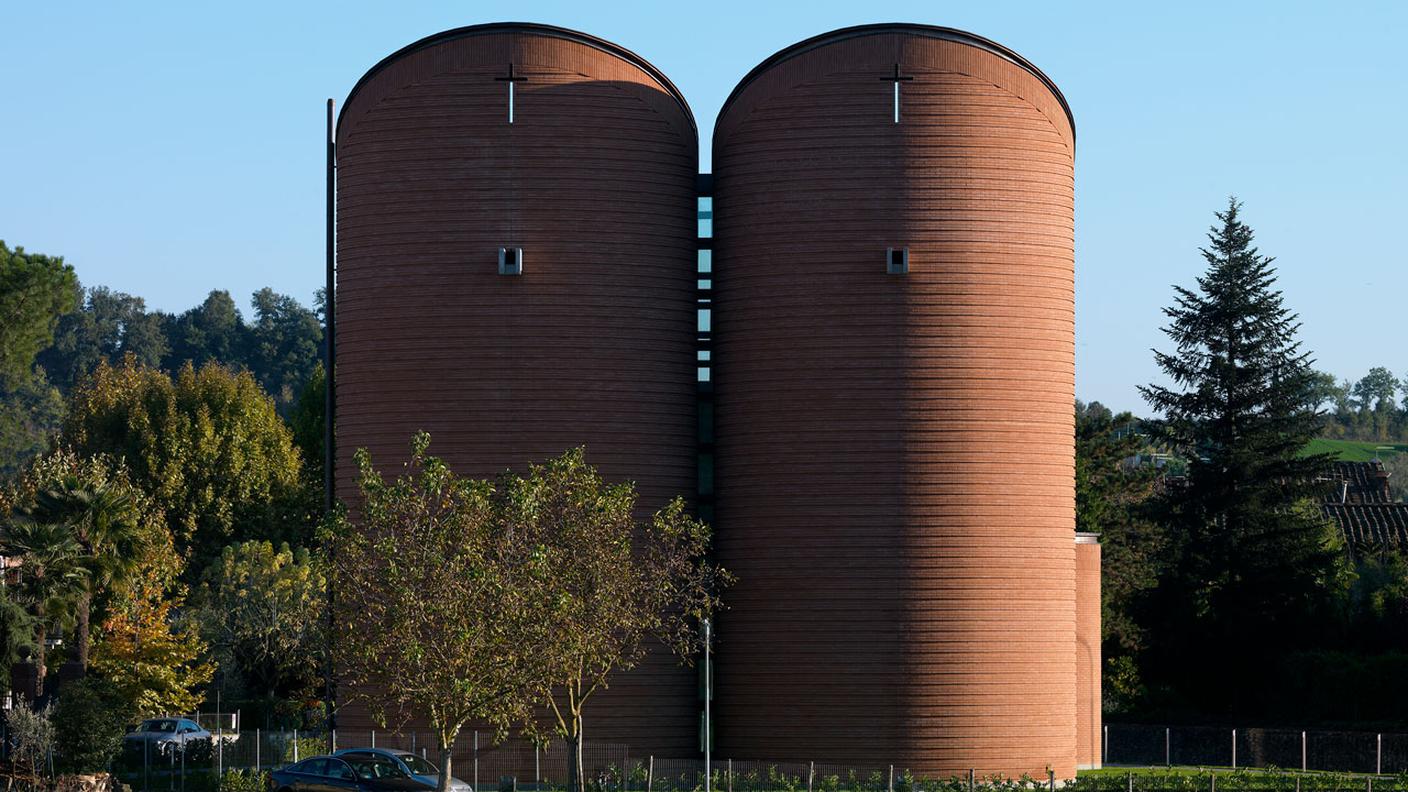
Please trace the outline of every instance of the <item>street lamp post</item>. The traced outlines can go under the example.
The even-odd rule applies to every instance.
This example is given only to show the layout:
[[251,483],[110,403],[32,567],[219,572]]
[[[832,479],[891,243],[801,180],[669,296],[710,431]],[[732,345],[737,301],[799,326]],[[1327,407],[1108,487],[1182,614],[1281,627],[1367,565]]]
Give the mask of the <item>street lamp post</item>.
[[705,772],[704,787],[704,792],[710,792],[711,778],[711,716],[712,680],[710,663],[711,655],[710,620],[706,617],[703,621],[703,628],[705,652],[704,663],[704,732],[703,736],[704,746],[704,768]]

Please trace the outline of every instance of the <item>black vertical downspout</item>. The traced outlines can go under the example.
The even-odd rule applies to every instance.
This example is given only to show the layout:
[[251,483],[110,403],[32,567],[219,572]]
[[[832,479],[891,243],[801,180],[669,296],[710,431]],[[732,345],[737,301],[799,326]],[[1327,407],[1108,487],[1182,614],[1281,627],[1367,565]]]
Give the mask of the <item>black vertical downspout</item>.
[[[335,292],[335,178],[334,101],[329,97],[326,107],[326,276],[324,299],[325,321],[325,356],[324,489],[325,518],[333,519],[335,504],[335,437],[334,426],[335,404],[336,339],[335,328],[336,305]],[[333,567],[331,554],[334,550],[334,542],[329,542],[328,549],[329,573],[327,577],[327,622],[326,651],[324,674],[329,747],[329,754],[335,750],[336,708],[336,690],[333,681],[331,643],[333,632]]]

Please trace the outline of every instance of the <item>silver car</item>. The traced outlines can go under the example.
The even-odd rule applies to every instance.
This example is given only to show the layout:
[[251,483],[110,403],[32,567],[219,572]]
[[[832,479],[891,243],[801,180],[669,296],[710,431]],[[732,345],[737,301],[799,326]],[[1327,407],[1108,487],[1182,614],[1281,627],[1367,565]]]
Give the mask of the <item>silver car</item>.
[[141,750],[144,743],[150,746],[154,753],[162,754],[177,749],[183,750],[194,743],[210,743],[212,734],[191,720],[183,718],[155,718],[143,721],[136,729],[125,736],[124,741],[129,750]]
[[[358,758],[390,761],[403,773],[433,789],[438,788],[439,769],[435,764],[408,751],[378,748],[347,748],[336,751],[335,756],[346,758]],[[452,776],[450,780],[450,789],[454,792],[473,792],[472,785]]]

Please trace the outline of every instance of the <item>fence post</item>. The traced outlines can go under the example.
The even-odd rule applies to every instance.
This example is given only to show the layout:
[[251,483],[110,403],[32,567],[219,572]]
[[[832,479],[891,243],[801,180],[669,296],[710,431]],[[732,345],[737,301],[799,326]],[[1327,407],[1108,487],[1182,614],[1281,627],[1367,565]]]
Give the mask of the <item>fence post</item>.
[[1109,742],[1108,734],[1109,726],[1104,724],[1103,729],[1103,759],[1102,764],[1108,764],[1109,762],[1108,752]]
[[261,757],[261,730],[256,727],[255,758],[255,772],[258,773],[262,767]]
[[1236,747],[1237,749],[1236,738],[1236,730],[1235,728],[1231,730],[1232,740],[1232,750],[1231,754],[1232,762],[1231,761],[1232,767],[1235,770],[1237,766]]
[[330,730],[330,735],[331,753],[336,753],[337,749],[337,732],[335,728]]
[[1301,737],[1302,735],[1302,770],[1303,772],[1307,770],[1307,733],[1303,729]]
[[968,786],[969,792],[975,792],[975,769],[970,769],[968,779]]
[[1133,774],[1131,770],[1127,777],[1127,788],[1128,792],[1133,792]]
[[653,755],[648,756],[647,773],[647,782],[646,786],[647,792],[652,792],[653,784]]
[[1171,767],[1171,729],[1166,726],[1165,733],[1165,751],[1166,767]]
[[1213,770],[1210,774],[1210,788],[1211,792],[1215,792],[1216,788],[1216,774]]
[[1380,733],[1376,735],[1376,775],[1382,775],[1382,762],[1382,734]]
[[889,792],[894,792],[894,769],[893,764],[889,764],[889,777],[888,788]]
[[219,784],[219,780],[223,775],[223,724],[217,720],[217,738],[218,742],[217,749],[217,764],[216,783]]
[[298,731],[296,728],[292,731],[293,739],[293,760],[295,763],[299,761],[299,754]]
[[[169,757],[168,791],[174,792],[175,778],[176,751],[173,749]],[[184,750],[184,740],[182,743],[182,750]]]
[[1054,769],[1048,768],[1048,777],[1049,783],[1048,787],[1050,792],[1054,792],[1055,786]]
[[541,775],[539,754],[540,752],[540,747],[535,741],[534,746],[535,778],[535,791],[541,787],[542,780]]
[[727,792],[733,792],[733,782],[732,759],[727,760],[727,768],[726,772],[727,776],[726,782],[727,788]]
[[180,763],[180,774],[181,778],[180,783],[180,788],[181,792],[184,792],[185,778],[185,755],[184,744],[181,752]]
[[628,792],[629,776],[630,772],[629,757],[629,746],[625,746],[623,756],[622,776],[621,787],[624,792]]
[[479,746],[478,731],[474,729],[473,736],[473,774],[474,778],[473,785],[474,792],[479,792],[480,788],[479,783],[479,759],[478,754]]

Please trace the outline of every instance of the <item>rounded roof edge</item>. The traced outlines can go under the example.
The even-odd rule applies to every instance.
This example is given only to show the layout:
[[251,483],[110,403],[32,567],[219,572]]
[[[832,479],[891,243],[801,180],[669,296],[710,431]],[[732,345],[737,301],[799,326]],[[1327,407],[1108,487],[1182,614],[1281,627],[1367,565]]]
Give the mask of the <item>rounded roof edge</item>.
[[1011,49],[981,36],[953,28],[915,23],[878,23],[841,28],[800,41],[775,53],[750,70],[731,92],[719,110],[719,118],[749,84],[777,64],[822,46],[854,38],[891,33],[901,33],[962,43],[987,51],[1024,69],[1041,81],[1058,101],[1066,115],[1074,141],[1076,132],[1073,114],[1062,92],[1048,76],[1033,64]]
[[583,44],[615,56],[636,66],[656,80],[678,102],[698,138],[698,127],[691,109],[680,90],[655,66],[634,52],[611,42],[582,32],[546,24],[522,22],[496,22],[460,27],[432,34],[405,46],[380,60],[362,75],[345,97],[339,111],[334,133],[339,133],[345,111],[362,87],[391,63],[417,52],[448,41],[480,35],[522,33],[554,37]]

